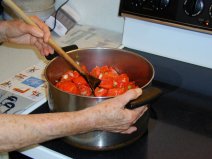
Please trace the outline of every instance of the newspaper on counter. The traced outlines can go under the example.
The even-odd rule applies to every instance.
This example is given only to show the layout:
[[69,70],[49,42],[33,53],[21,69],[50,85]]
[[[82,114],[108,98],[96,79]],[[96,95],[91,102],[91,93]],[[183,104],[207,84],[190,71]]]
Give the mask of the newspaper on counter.
[[0,111],[1,113],[12,114],[20,114],[31,106],[32,106],[43,99],[45,102],[46,97],[46,93],[47,83],[44,76],[44,69],[46,65],[44,62],[40,62],[39,64],[31,66],[23,71],[4,81],[0,82]]
[[102,29],[89,26],[81,25],[75,25],[66,35],[57,39],[56,39],[60,46],[66,46],[70,45],[75,44],[80,48],[101,47],[104,48],[118,48],[121,44],[121,35],[118,33]]

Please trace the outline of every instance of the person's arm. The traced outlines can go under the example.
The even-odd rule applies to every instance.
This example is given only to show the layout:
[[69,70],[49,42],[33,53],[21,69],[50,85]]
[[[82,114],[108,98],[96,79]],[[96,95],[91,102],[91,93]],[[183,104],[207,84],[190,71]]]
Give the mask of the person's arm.
[[125,94],[124,94],[100,103],[95,106],[79,111],[74,112],[54,113],[43,114],[25,115],[14,115],[0,114],[0,152],[10,151],[34,144],[39,143],[56,138],[83,133],[95,130],[101,130],[120,133],[130,133],[135,132],[137,128],[132,125],[140,118],[147,109],[147,107],[142,107],[132,110],[124,109],[124,105],[133,99],[137,98],[141,93],[141,89],[128,90]]
[[36,16],[32,16],[31,19],[39,26],[40,30],[39,30],[35,27],[31,25],[27,24],[20,20],[14,20],[0,21],[0,42],[8,42],[20,44],[26,44],[35,46],[39,50],[42,55],[46,55],[51,54],[55,51],[47,43],[51,35],[49,30],[48,26],[37,17]]

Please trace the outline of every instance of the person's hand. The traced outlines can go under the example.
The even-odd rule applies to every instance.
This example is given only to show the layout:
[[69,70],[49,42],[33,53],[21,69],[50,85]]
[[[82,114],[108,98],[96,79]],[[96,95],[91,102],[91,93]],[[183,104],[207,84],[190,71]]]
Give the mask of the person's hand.
[[33,17],[30,17],[37,25],[40,29],[38,29],[34,26],[27,24],[24,22],[20,20],[18,20],[4,21],[3,25],[0,26],[4,28],[5,29],[1,29],[1,35],[2,33],[4,37],[4,41],[6,41],[19,44],[25,44],[34,45],[40,51],[41,55],[43,55],[48,56],[46,55],[51,54],[55,51],[47,43],[51,35],[49,30],[48,26],[37,17],[35,16],[31,16]]
[[146,107],[148,106],[143,106],[132,110],[126,109],[124,108],[127,103],[131,100],[135,99],[142,94],[142,90],[139,88],[135,89],[132,89],[121,95],[107,100],[100,103],[93,107],[91,107],[92,112],[90,112],[94,115],[91,115],[93,119],[97,130],[101,130],[113,132],[129,134],[137,130],[137,128],[133,125],[144,113],[148,108]]

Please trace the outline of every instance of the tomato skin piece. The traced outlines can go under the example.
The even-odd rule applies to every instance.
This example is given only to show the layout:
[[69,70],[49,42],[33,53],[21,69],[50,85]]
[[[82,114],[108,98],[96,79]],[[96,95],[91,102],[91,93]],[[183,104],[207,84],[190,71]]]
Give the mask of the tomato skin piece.
[[107,95],[108,96],[115,96],[123,94],[126,90],[124,89],[126,88],[111,88],[113,89],[109,89]]
[[108,90],[103,88],[97,87],[96,88],[94,92],[94,95],[98,97],[102,97],[107,96]]
[[80,89],[80,94],[86,96],[90,96],[92,93],[92,91],[90,87],[86,85],[78,85],[79,91]]
[[56,87],[59,88],[59,89],[69,93],[75,94],[79,94],[80,92],[78,88],[75,83],[74,83],[70,81],[61,81],[57,83],[56,82]]
[[79,76],[75,78],[74,77],[73,81],[75,84],[80,85],[88,85],[87,81],[81,76]]

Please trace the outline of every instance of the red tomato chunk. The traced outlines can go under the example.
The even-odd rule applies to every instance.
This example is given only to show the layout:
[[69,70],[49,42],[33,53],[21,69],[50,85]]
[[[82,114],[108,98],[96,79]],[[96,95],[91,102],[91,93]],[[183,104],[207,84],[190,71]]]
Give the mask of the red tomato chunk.
[[[103,66],[101,67],[97,66],[91,70],[90,75],[91,75],[101,80],[101,82],[94,92],[94,95],[98,97],[111,96],[116,96],[122,94],[128,90],[131,89],[139,87],[135,84],[135,82],[129,80],[129,78],[127,74],[118,74],[116,70],[110,66]],[[87,82],[77,71],[70,70],[65,73],[62,76],[59,82],[56,83],[56,87],[64,91],[69,93],[87,96],[91,96],[92,95],[92,91],[88,83]],[[84,66],[82,67],[84,71],[88,72],[86,67]]]

